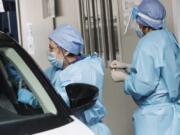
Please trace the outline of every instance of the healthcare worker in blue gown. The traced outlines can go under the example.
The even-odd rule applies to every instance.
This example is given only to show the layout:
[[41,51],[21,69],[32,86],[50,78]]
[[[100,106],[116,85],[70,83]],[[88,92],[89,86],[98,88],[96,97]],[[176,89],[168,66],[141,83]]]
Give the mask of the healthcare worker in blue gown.
[[[133,57],[132,64],[129,66],[128,64],[119,62],[116,60],[112,62],[110,66],[112,67],[111,75],[114,81],[125,81],[124,88],[125,93],[131,96],[134,100],[138,106],[133,115],[133,119],[134,129],[135,135],[180,135],[180,101],[179,97],[180,85],[180,46],[177,42],[173,34],[167,30],[164,26],[164,21],[166,14],[164,6],[157,0],[143,0],[138,7],[133,8],[132,13],[132,17],[136,22],[140,26],[136,30],[138,36],[141,37],[136,47]],[[122,70],[115,70],[118,68],[122,69],[125,68],[129,68],[129,74],[128,74]]]
[[[102,121],[106,113],[105,105],[104,107],[103,102],[103,92],[104,70],[104,64],[100,58],[95,54],[91,56],[85,56],[81,55],[84,44],[80,32],[70,25],[64,25],[57,28],[49,37],[49,52],[48,59],[51,65],[51,67],[46,70],[45,73],[55,88],[56,92],[62,97],[69,107],[69,99],[66,92],[65,88],[68,84],[75,83],[85,83],[93,85],[99,88],[99,96],[94,106],[76,115],[79,119],[83,122],[97,135],[112,135],[109,129]],[[23,97],[24,90],[18,93],[20,97]],[[29,99],[34,99],[33,97]]]

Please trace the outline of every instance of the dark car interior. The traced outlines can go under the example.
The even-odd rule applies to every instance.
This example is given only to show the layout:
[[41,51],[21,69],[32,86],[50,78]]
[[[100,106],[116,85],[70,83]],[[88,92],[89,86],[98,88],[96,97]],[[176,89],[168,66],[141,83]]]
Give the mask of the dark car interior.
[[[42,114],[43,112],[41,108],[33,108],[30,106],[29,105],[18,102],[17,97],[18,87],[18,83],[20,83],[16,81],[15,76],[14,76],[9,72],[7,66],[5,65],[9,64],[13,65],[5,56],[1,51],[0,56],[0,121],[6,120],[29,115]],[[17,73],[18,71],[12,65],[11,68],[13,67],[13,68]]]
[[[58,98],[55,93],[51,92],[47,93],[47,99],[45,96],[45,100],[48,99],[51,101],[50,97],[54,99],[52,103],[47,102],[47,105],[42,104],[45,102],[40,102],[41,99],[42,98],[37,97],[37,102],[42,103],[38,107],[34,108],[34,107],[19,101],[18,96],[19,88],[26,89],[36,96],[36,90],[40,85],[44,86],[42,90],[46,90],[50,91],[53,87],[49,85],[49,84],[45,77],[41,74],[39,69],[25,51],[22,50],[17,43],[5,34],[0,32],[0,134],[7,135],[26,135],[38,133],[59,127],[68,124],[74,120],[69,116],[69,112],[62,102],[62,99]],[[31,68],[30,73],[37,78],[38,83],[37,87],[32,87],[32,81],[28,81],[29,73],[23,70],[28,70],[26,69]],[[22,65],[19,65],[18,60],[23,60]],[[24,66],[23,65],[28,68],[19,68]],[[14,55],[20,58],[14,57]],[[56,104],[54,107],[50,107]],[[15,52],[13,56],[13,51]],[[25,65],[28,63],[30,65]]]

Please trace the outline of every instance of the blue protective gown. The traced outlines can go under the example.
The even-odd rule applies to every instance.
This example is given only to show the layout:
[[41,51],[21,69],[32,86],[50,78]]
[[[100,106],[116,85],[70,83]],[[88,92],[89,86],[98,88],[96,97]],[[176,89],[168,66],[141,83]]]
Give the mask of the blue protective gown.
[[78,118],[88,126],[95,134],[96,135],[111,135],[111,133],[109,129],[102,121],[103,117],[105,116],[106,112],[105,108],[103,104],[103,91],[104,71],[104,66],[100,58],[99,58],[95,55],[91,56],[89,56],[68,66],[68,67],[63,70],[58,70],[52,67],[50,68],[45,72],[48,78],[50,79],[58,94],[60,94],[68,106],[69,104],[69,100],[66,92],[65,87],[66,86],[71,83],[85,83],[93,85],[99,88],[99,96],[94,106],[89,109],[84,111],[84,112],[77,114],[76,113],[77,118]]
[[150,32],[140,40],[137,46],[134,54],[129,76],[125,81],[125,93],[132,96],[132,97],[139,107],[135,111],[133,115],[133,119],[135,131],[135,135],[180,135],[180,100],[175,100],[176,97],[179,96],[180,78],[180,47],[174,37],[173,34],[165,30],[155,30],[157,31]]

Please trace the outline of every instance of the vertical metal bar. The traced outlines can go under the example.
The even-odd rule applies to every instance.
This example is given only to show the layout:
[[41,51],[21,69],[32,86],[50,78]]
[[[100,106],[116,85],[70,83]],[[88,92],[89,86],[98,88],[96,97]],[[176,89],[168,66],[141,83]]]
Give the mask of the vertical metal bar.
[[90,4],[90,0],[87,0],[87,4],[86,2],[87,6],[87,10],[88,22],[89,38],[90,40],[90,48],[92,54],[94,52],[94,48],[93,44],[94,46],[93,37],[91,23],[91,15]]
[[108,38],[108,43],[109,55],[109,59],[112,60],[115,58],[115,54],[113,52],[114,47],[112,46],[114,46],[113,43],[113,39],[112,38],[114,37],[113,26],[113,22],[112,24],[113,19],[112,6],[112,4],[110,0],[106,0],[106,4],[107,18],[107,24]]
[[82,8],[83,4],[82,6],[82,2],[83,1],[79,0],[79,8],[80,20],[81,32],[84,39],[84,32],[83,34],[84,29],[83,31],[84,28],[83,25],[83,12]]
[[57,27],[56,18],[56,6],[55,6],[57,3],[57,1],[53,0],[52,4],[50,1],[51,6],[53,3],[54,9],[54,16],[52,18],[53,29],[54,31]]
[[85,54],[89,54],[90,52],[90,39],[89,32],[88,21],[87,8],[87,0],[82,1],[84,0],[81,1],[84,2],[84,12],[85,16],[84,21],[85,28],[85,32],[87,36],[86,39],[87,37],[86,42],[87,44],[86,45],[87,53]]
[[20,12],[20,1],[18,0],[15,1],[16,9],[16,16],[17,22],[18,36],[18,41],[21,46],[23,46],[22,43],[23,42],[22,39],[22,32],[21,23],[21,19],[20,15],[21,17]]
[[98,0],[95,0],[95,7],[96,11],[95,9],[96,16],[97,30],[97,42],[99,55],[101,55],[102,52],[101,47],[100,33],[100,26],[99,22],[100,18],[99,20],[98,7]]
[[96,16],[95,11],[96,13],[95,8],[95,0],[92,0],[92,12],[93,26],[93,32],[94,42],[93,46],[94,46],[95,51],[98,51],[98,46],[97,43],[98,45],[97,36],[97,31],[96,20]]
[[112,52],[111,54],[112,50],[112,47],[111,49],[112,43],[112,39],[110,35],[111,35],[110,29],[111,30],[110,26],[109,17],[109,4],[108,0],[105,0],[105,8],[106,14],[107,26],[106,24],[107,28],[107,36],[108,42],[106,43],[108,43],[106,47],[108,49],[107,53],[108,57],[108,61],[110,59],[111,61],[112,57]]
[[7,11],[7,15],[8,27],[8,28],[10,34],[12,32],[11,25],[10,12],[11,11]]
[[53,30],[55,30],[57,26],[56,25],[56,18],[54,17],[52,18],[53,26]]
[[106,49],[107,39],[108,41],[107,36],[106,21],[106,17],[105,14],[106,16],[105,5],[104,0],[100,0],[101,9],[100,7],[101,13],[101,36],[102,44],[103,56],[106,63],[107,57],[107,51]]
[[80,18],[81,26],[81,30],[83,37],[85,45],[84,50],[86,55],[87,53],[88,55],[88,44],[87,40],[86,27],[86,21],[85,23],[86,18],[85,13],[84,0],[79,0],[79,4]]
[[121,33],[121,25],[120,20],[121,22],[120,9],[120,5],[121,7],[120,2],[121,1],[117,0],[117,7],[118,11],[117,18],[117,32],[118,42],[119,56],[119,61],[121,61],[121,63],[123,59],[122,54],[122,46]]
[[116,58],[115,47],[115,34],[114,27],[113,14],[113,9],[112,0],[109,0],[109,14],[110,16],[109,17],[110,21],[109,19],[110,23],[111,32],[112,46],[112,58],[115,59]]

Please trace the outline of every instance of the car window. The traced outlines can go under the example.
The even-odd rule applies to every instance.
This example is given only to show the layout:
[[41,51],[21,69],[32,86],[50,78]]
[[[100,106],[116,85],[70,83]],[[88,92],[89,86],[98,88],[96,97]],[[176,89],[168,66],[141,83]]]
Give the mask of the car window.
[[57,110],[56,110],[55,106],[42,85],[20,56],[17,53],[13,48],[7,48],[3,47],[5,48],[0,48],[0,122],[5,121],[10,119],[23,118],[27,116],[32,116],[40,114],[46,114],[48,113],[57,114]]

